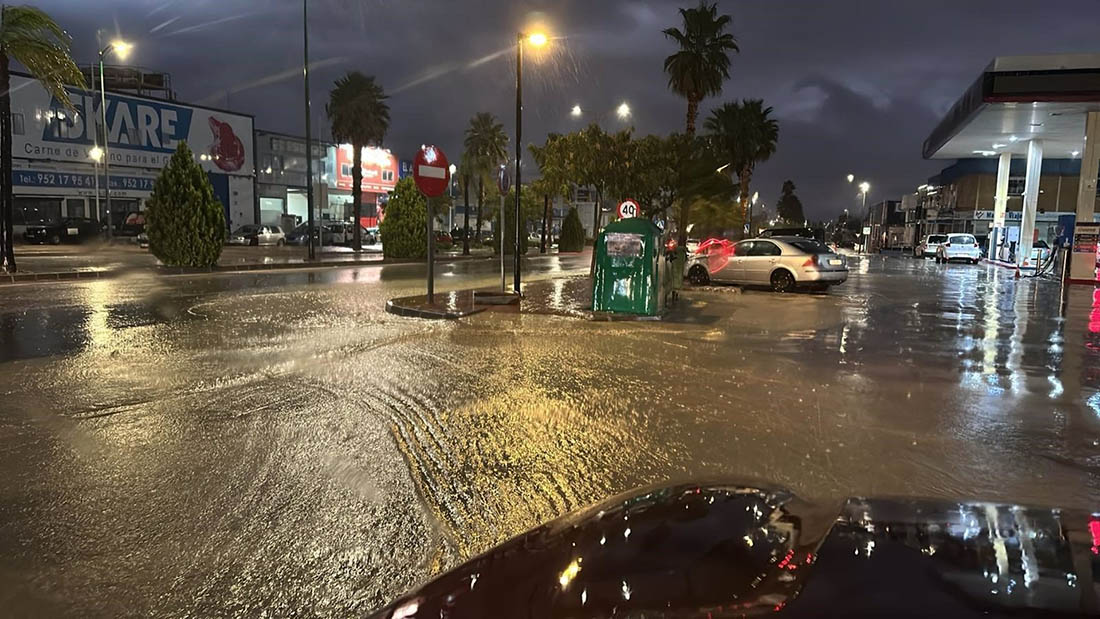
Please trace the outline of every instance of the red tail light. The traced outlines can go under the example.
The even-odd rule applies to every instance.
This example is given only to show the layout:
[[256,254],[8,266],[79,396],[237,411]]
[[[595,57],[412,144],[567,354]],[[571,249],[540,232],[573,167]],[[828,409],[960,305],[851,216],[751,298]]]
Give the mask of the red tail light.
[[814,254],[803,263],[802,267],[808,267],[817,266],[819,263],[819,255]]
[[675,251],[677,247],[677,239],[671,238],[666,242],[665,247],[666,251],[671,252]]

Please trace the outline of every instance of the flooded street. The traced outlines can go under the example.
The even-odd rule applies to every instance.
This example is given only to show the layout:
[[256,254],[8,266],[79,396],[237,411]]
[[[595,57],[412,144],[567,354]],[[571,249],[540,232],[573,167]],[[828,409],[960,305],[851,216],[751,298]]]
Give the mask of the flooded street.
[[[820,498],[867,494],[991,500],[1096,509],[1100,488],[1100,290],[1075,286],[1063,304],[1056,282],[1014,278],[1006,269],[872,256],[855,264],[848,282],[821,295],[709,289],[685,291],[680,308],[665,322],[590,322],[562,316],[484,312],[452,323],[400,318],[382,311],[386,298],[422,292],[422,267],[411,265],[154,278],[147,277],[0,287],[0,525],[0,605],[15,616],[344,615],[375,609],[432,575],[548,519],[642,484],[696,479],[760,479]],[[440,265],[437,288],[447,290],[499,283],[493,260]],[[588,255],[531,259],[531,279],[587,273]]]

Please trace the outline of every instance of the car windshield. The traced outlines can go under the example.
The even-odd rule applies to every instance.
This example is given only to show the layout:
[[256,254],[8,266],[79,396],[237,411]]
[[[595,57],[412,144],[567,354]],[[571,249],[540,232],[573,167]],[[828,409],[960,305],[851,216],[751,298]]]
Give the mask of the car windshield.
[[975,238],[971,235],[951,235],[949,238],[949,242],[953,244],[975,244],[976,242]]
[[1038,240],[1033,243],[1033,248],[1048,249],[1049,249],[1049,245],[1044,241],[1042,240]]
[[787,243],[808,254],[820,254],[833,253],[832,249],[825,244],[817,241],[807,239],[805,240],[786,240]]
[[947,235],[931,235],[927,237],[927,241],[930,245],[934,243],[941,244],[947,242]]
[[256,225],[247,225],[239,227],[236,231],[236,234],[252,234],[257,233],[260,229],[260,227]]

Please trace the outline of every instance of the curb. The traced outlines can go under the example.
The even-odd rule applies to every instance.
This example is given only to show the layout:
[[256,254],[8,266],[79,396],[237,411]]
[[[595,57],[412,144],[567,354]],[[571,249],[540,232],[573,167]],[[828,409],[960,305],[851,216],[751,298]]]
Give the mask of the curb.
[[[249,264],[217,266],[204,268],[155,266],[97,271],[75,271],[16,273],[0,273],[0,285],[22,283],[33,281],[58,281],[82,279],[108,279],[139,271],[144,271],[163,276],[171,276],[294,269],[339,268],[416,264],[426,264],[426,262],[411,260],[388,261],[384,259],[348,262],[321,262]],[[458,256],[435,261],[440,264],[489,258],[490,256]]]
[[457,310],[431,310],[414,308],[393,303],[395,300],[391,299],[386,302],[385,309],[386,312],[400,316],[406,317],[428,319],[445,319],[452,320],[482,312],[486,309],[485,307],[475,308],[469,311]]

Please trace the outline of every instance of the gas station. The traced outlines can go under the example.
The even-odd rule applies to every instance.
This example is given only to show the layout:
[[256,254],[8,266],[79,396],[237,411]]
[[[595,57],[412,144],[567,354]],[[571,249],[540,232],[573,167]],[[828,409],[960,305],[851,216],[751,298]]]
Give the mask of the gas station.
[[[1100,164],[1100,54],[998,57],[982,72],[925,140],[922,151],[925,159],[966,159],[998,157],[992,221],[986,254],[989,261],[1024,270],[1040,269],[1032,253],[1044,159],[1080,159],[1075,211],[1059,219],[1059,246],[1067,249],[1070,260],[1066,279],[1078,283],[1097,283],[1097,241],[1100,225],[1096,223],[1097,181]],[[1013,157],[1026,161],[1019,228],[1006,226],[1010,173]],[[1012,251],[1008,250],[1011,237]]]

